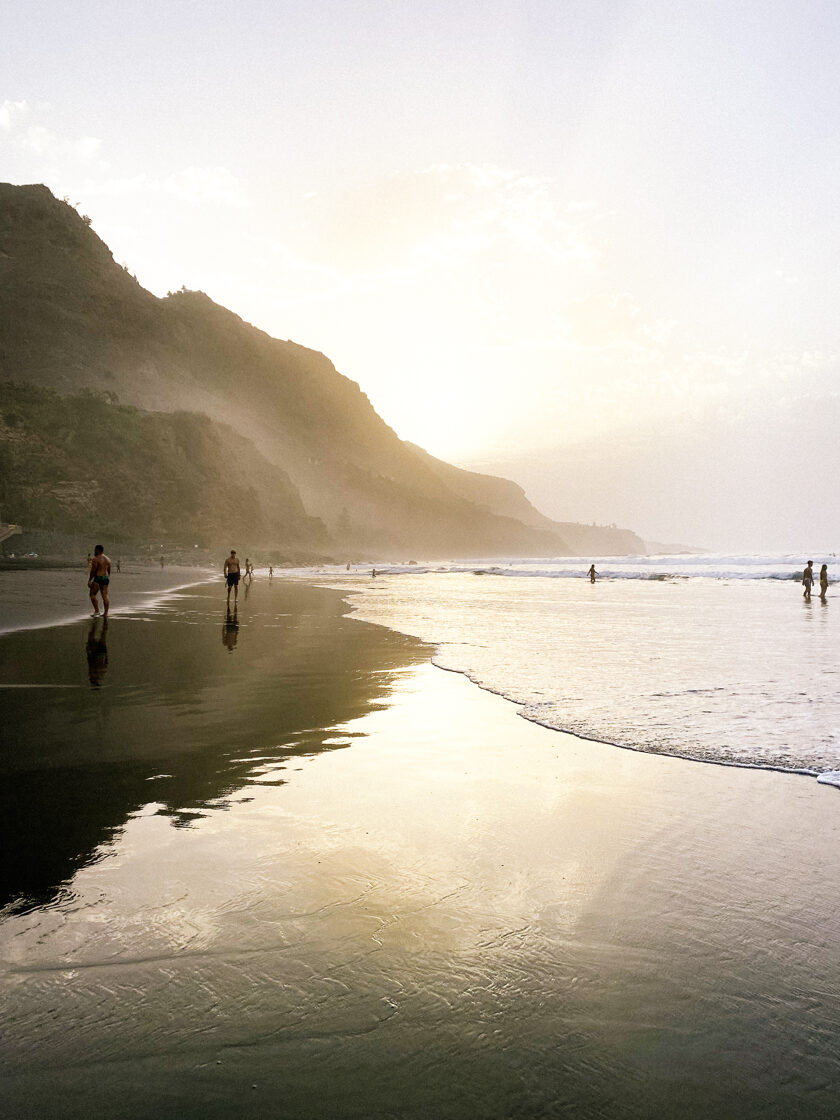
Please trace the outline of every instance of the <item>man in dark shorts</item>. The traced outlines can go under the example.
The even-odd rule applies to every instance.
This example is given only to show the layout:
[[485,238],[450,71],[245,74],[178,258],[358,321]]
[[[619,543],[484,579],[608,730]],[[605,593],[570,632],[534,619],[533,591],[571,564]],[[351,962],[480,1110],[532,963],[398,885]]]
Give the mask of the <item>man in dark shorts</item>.
[[109,586],[111,570],[111,561],[104,553],[104,547],[100,544],[96,544],[90,565],[88,586],[94,615],[100,615],[99,606],[97,597],[101,592],[103,609],[102,613],[107,617],[109,610]]
[[235,605],[238,601],[238,587],[241,573],[240,564],[236,554],[235,550],[231,550],[230,556],[225,561],[223,569],[227,584],[227,603],[229,604],[231,589],[234,589]]

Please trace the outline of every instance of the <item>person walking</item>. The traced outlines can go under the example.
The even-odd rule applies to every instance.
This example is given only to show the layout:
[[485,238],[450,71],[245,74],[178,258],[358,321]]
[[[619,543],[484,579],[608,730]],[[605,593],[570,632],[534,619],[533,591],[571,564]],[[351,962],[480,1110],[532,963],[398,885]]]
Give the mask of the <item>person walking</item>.
[[810,601],[811,597],[811,590],[814,580],[813,561],[809,560],[803,573],[802,582],[804,586],[804,597],[806,601]]
[[230,594],[232,588],[234,591],[235,604],[238,603],[238,589],[241,573],[241,566],[235,550],[231,550],[230,556],[225,561],[223,570],[227,585],[227,602],[229,607]]
[[829,583],[827,571],[827,564],[823,563],[821,567],[819,575],[820,591],[820,598],[824,603],[826,600],[826,594]]
[[96,544],[94,554],[90,564],[88,586],[94,615],[99,615],[98,594],[102,596],[102,614],[107,616],[109,611],[109,588],[111,569],[111,561],[104,553],[104,547],[100,544]]
[[590,580],[590,582],[594,584],[596,580],[597,573],[595,567],[594,562],[590,568],[588,573]]

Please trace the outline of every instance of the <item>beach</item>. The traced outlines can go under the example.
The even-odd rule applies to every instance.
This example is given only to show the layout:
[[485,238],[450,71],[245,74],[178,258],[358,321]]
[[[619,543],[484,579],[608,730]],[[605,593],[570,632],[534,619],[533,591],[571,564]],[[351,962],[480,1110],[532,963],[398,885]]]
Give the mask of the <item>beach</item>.
[[[83,563],[76,568],[43,568],[32,565],[14,570],[0,571],[0,634],[16,630],[55,626],[78,621],[93,614],[87,590],[88,567]],[[175,565],[165,567],[125,563],[118,574],[114,562],[112,574],[113,587],[118,592],[112,613],[123,614],[141,607],[150,607],[162,596],[176,589],[221,577],[205,568]]]
[[434,644],[351,616],[339,591],[259,576],[229,617],[221,583],[193,586],[102,620],[0,634],[0,685],[4,707],[2,828],[5,860],[0,946],[3,1022],[0,1104],[13,1117],[436,1117],[818,1118],[836,1115],[836,1025],[840,1011],[840,972],[836,950],[840,809],[836,791],[800,775],[710,765],[587,741],[519,718],[516,705],[432,664]]

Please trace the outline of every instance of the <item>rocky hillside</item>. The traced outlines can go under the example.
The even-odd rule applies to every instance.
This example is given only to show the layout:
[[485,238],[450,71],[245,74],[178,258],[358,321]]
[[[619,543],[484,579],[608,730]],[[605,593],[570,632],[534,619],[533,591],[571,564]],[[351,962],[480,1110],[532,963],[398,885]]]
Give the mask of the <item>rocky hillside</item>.
[[[223,444],[229,476],[258,502],[260,535],[284,535],[287,518],[271,513],[276,477],[285,479],[280,491],[300,502],[301,516],[322,523],[324,537],[341,556],[349,550],[390,555],[556,555],[573,551],[558,525],[539,515],[526,501],[511,500],[513,483],[487,479],[477,487],[466,484],[459,473],[404,442],[383,422],[357,384],[340,375],[324,355],[263,333],[200,293],[182,291],[158,300],[118,264],[84,218],[42,186],[18,187],[0,184],[0,380],[50,390],[64,399],[91,391],[111,410],[116,402],[151,413],[201,413],[225,429],[182,418],[176,422]],[[132,423],[150,435],[149,456],[164,455],[158,475],[165,472],[164,418],[145,419],[135,412]],[[121,524],[146,525],[151,514],[127,491]],[[27,516],[52,517],[54,508],[43,494],[28,493]],[[61,448],[52,446],[53,429],[34,432],[46,457],[63,461]],[[216,483],[209,473],[194,476],[195,493],[206,487],[208,518]],[[30,483],[16,478],[21,496]],[[107,413],[125,424],[129,414]],[[21,460],[10,456],[13,471]]]
[[[44,388],[4,383],[0,385],[0,508],[9,521],[32,528],[48,528],[56,533],[100,535],[112,541],[171,540],[204,548],[226,540],[241,542],[240,547],[267,548],[282,541],[290,556],[324,553],[329,543],[324,525],[307,515],[296,489],[284,473],[265,460],[238,433],[199,414],[148,412],[89,393],[64,397]],[[262,478],[257,487],[250,476],[252,471]]]

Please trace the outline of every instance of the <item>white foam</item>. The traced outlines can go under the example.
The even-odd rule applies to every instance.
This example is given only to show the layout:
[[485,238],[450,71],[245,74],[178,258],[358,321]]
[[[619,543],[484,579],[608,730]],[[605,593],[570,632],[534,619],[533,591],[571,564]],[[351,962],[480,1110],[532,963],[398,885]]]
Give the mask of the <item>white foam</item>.
[[[593,561],[600,579],[676,580],[685,578],[792,581],[800,579],[807,559],[800,556],[785,554],[718,554],[599,557],[511,558],[479,558],[457,561],[423,561],[415,564],[379,562],[375,564],[377,576],[426,574],[430,572],[520,578],[565,579],[588,579],[588,567]],[[314,574],[341,577],[355,581],[370,576],[374,564],[352,565],[349,573],[343,565],[327,565],[317,569],[298,569],[284,573],[293,577],[310,577]],[[815,552],[815,565],[823,562],[823,556]],[[831,568],[834,557],[825,557]]]
[[840,789],[840,770],[836,770],[834,771],[828,771],[823,773],[818,776],[817,781],[822,784],[832,785]]

